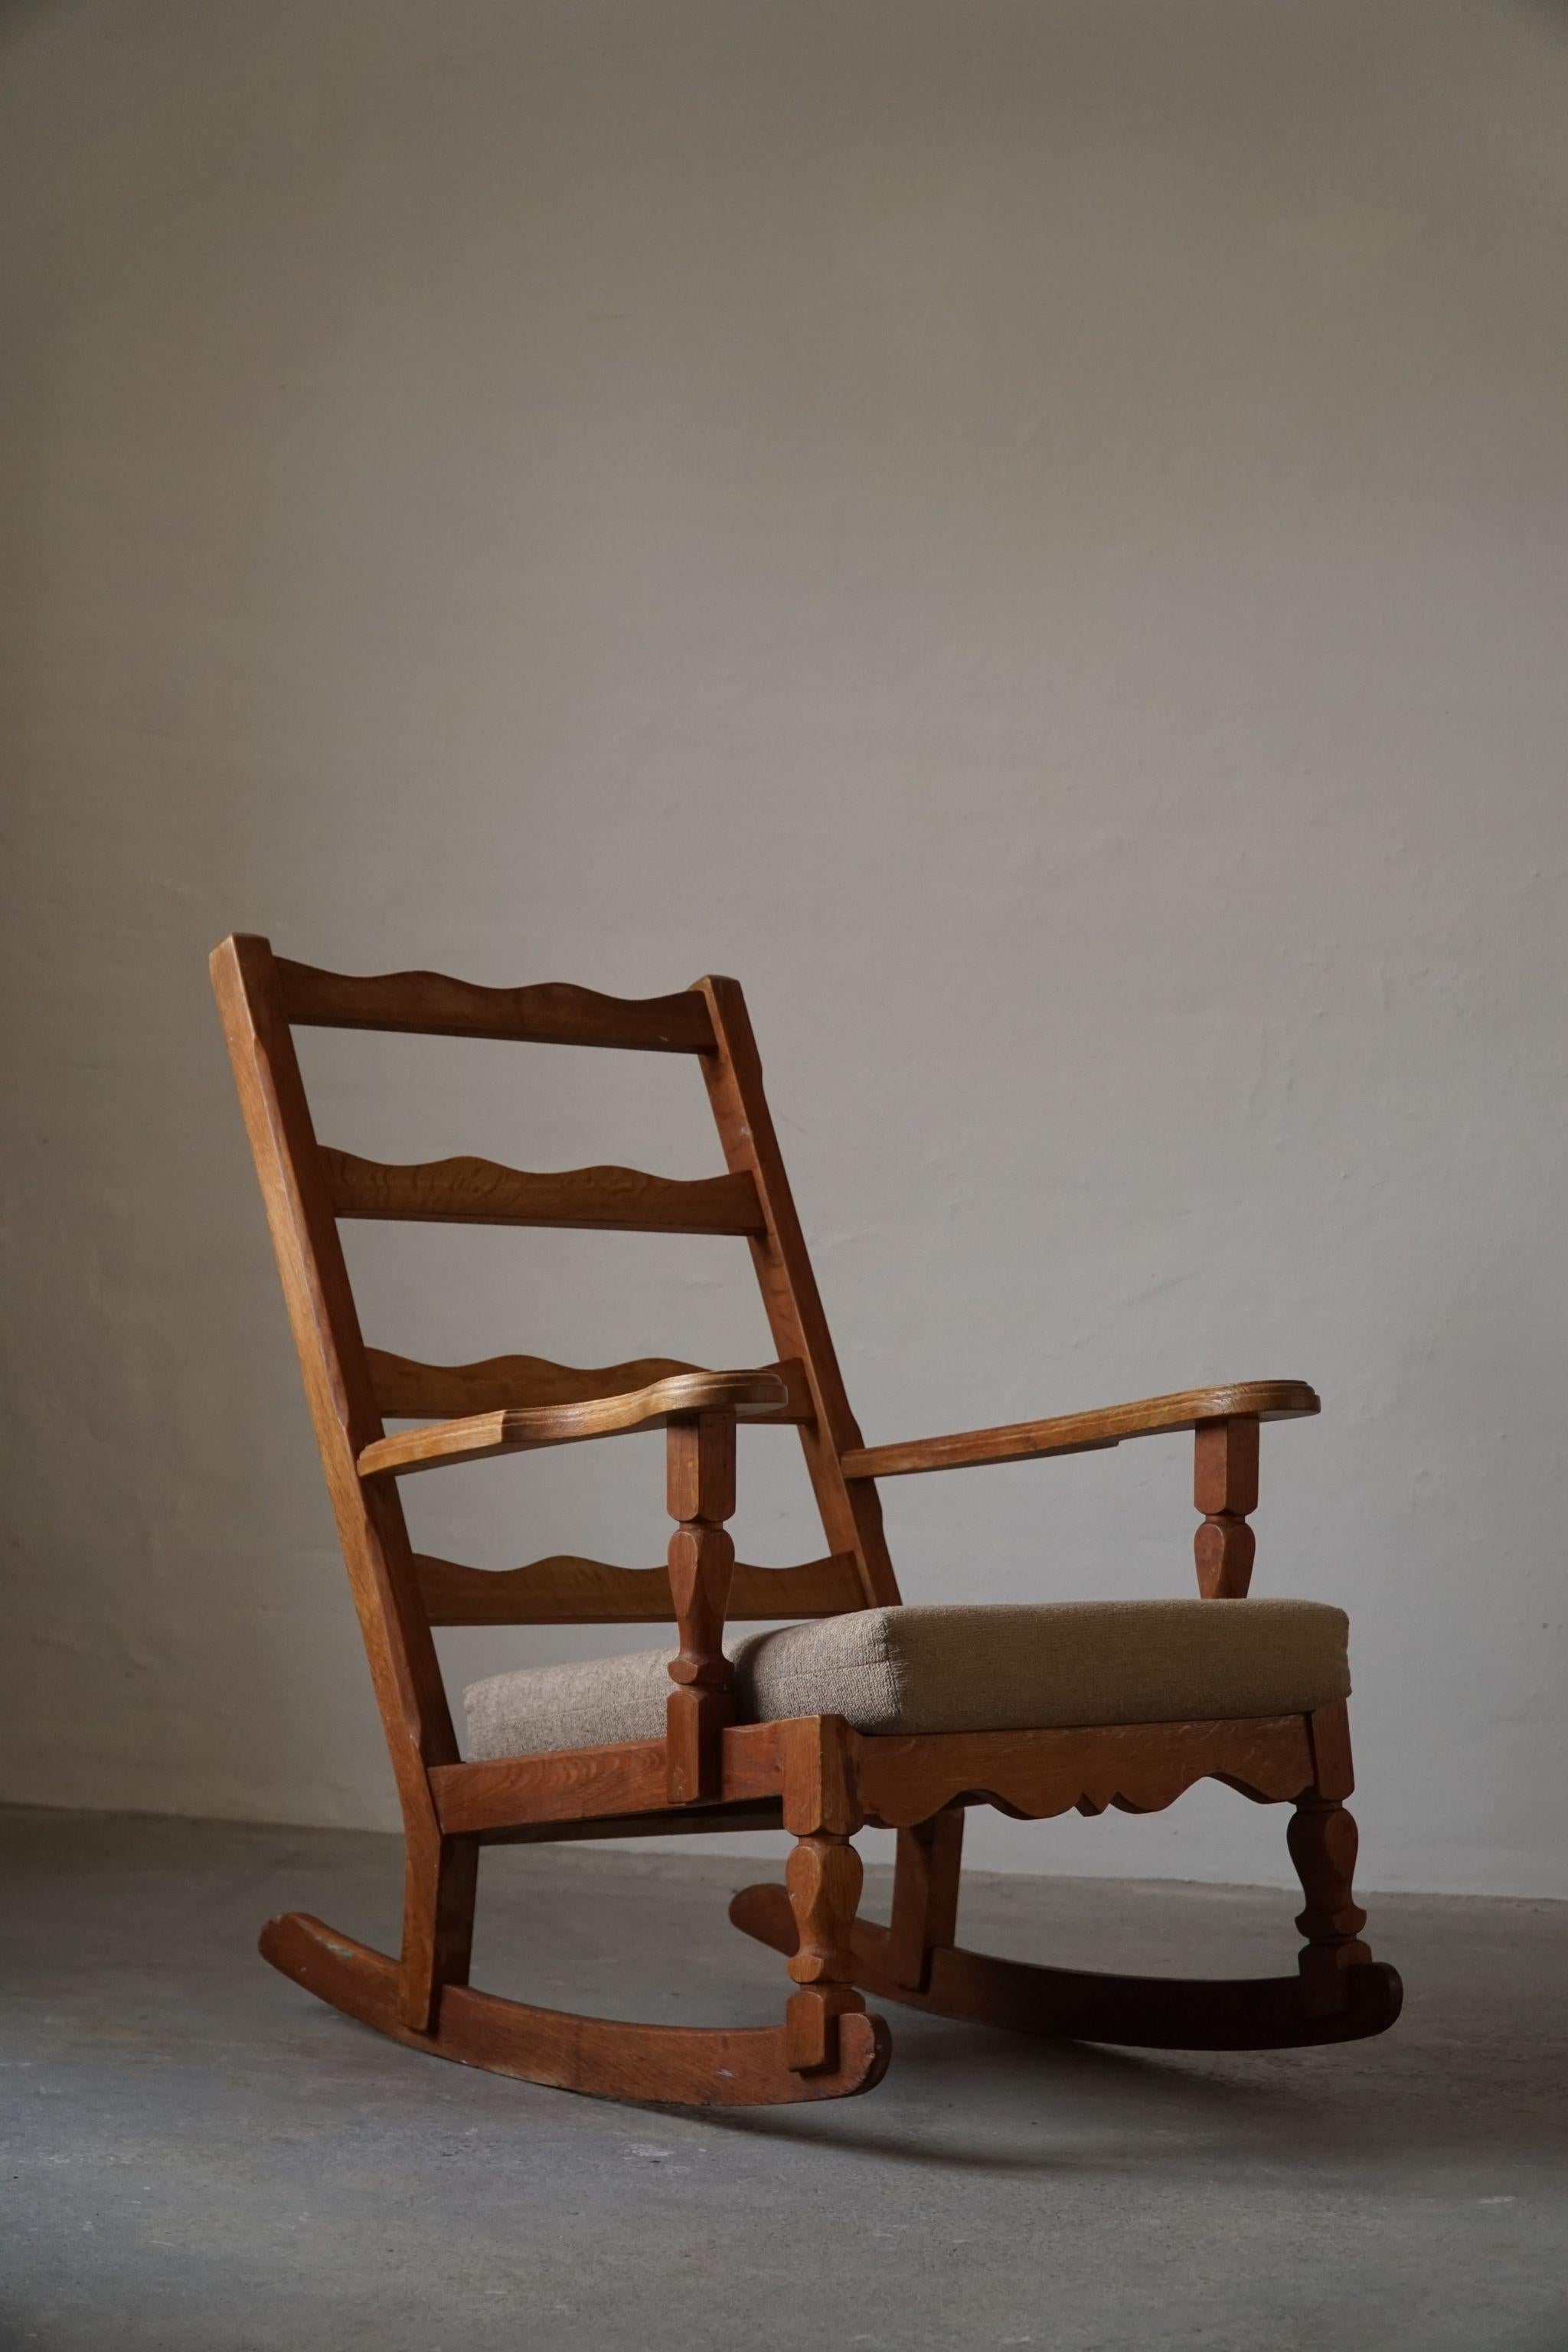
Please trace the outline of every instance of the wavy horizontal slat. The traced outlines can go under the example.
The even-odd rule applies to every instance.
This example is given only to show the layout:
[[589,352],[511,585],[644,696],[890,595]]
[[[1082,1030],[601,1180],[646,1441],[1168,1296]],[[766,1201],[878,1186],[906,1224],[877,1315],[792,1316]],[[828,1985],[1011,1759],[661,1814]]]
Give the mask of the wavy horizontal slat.
[[643,1000],[622,999],[568,983],[544,983],[515,988],[486,987],[426,970],[363,977],[338,973],[284,959],[275,961],[287,1018],[290,1024],[668,1052],[711,1052],[715,1041],[706,1001],[696,990]]
[[479,1157],[460,1156],[432,1162],[393,1166],[325,1146],[321,1155],[334,1213],[341,1217],[700,1234],[753,1234],[763,1230],[764,1219],[749,1173],[689,1181],[668,1179],[613,1165],[547,1173],[519,1171]]
[[[670,1377],[701,1371],[706,1369],[683,1360],[659,1357],[634,1360],[600,1368],[574,1368],[530,1355],[513,1354],[453,1366],[435,1365],[371,1348],[365,1351],[377,1408],[385,1418],[453,1418],[490,1412],[584,1402],[626,1393]],[[788,1403],[759,1418],[785,1424],[811,1420],[813,1412],[804,1366],[796,1360],[759,1368],[784,1380],[789,1391]]]
[[[666,1569],[628,1570],[578,1556],[554,1555],[508,1571],[484,1570],[421,1553],[414,1558],[421,1593],[431,1623],[444,1625],[674,1622],[675,1615]],[[726,1616],[730,1621],[823,1617],[861,1607],[863,1599],[853,1556],[845,1553],[779,1570],[736,1563]]]

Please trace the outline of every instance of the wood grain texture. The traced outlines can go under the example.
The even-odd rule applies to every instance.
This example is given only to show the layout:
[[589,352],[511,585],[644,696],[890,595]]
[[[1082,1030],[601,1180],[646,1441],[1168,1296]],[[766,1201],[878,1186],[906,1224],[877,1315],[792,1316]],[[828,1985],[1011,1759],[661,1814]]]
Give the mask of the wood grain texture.
[[513,988],[481,986],[423,970],[365,977],[342,974],[280,958],[276,961],[284,1018],[296,1024],[668,1052],[711,1052],[713,1040],[705,1002],[690,990],[646,1000],[622,999],[568,983],[542,983]]
[[1194,1507],[1205,1516],[1194,1537],[1194,1559],[1200,1592],[1204,1598],[1244,1599],[1248,1592],[1256,1549],[1254,1532],[1246,1521],[1258,1501],[1259,1420],[1254,1415],[1244,1415],[1198,1423],[1194,1438]]
[[[609,1814],[667,1811],[666,1741],[655,1739],[604,1747],[449,1765],[431,1772],[430,1784],[442,1831],[451,1835],[544,1822],[585,1821]],[[778,1724],[731,1726],[722,1733],[721,1801],[745,1803],[779,1795],[784,1786]]]
[[479,1833],[480,1846],[588,1842],[694,1833],[730,1834],[739,1831],[782,1829],[782,1798],[774,1797],[727,1802],[712,1807],[678,1807],[643,1813],[600,1815],[586,1821],[510,1824]]
[[[1248,1979],[1191,1979],[1075,1971],[999,1958],[958,1948],[939,1948],[931,1955],[928,1982],[917,1988],[900,1978],[889,1930],[858,1918],[850,1933],[855,1981],[865,1994],[951,2019],[1053,2039],[1073,2039],[1152,2049],[1236,2051],[1315,2046],[1367,2038],[1388,2030],[1400,2014],[1404,1992],[1394,1969],[1375,1964],[1348,1969],[1342,1980],[1343,2005],[1334,2011],[1314,2012],[1297,1976]],[[784,1887],[763,1882],[739,1891],[730,1905],[730,1920],[743,1932],[787,1957],[796,1948],[796,1926],[789,1896]]]
[[864,1868],[850,1839],[864,1822],[852,1767],[852,1733],[841,1718],[827,1717],[786,1721],[778,1727],[777,1752],[783,1774],[784,1823],[797,1839],[786,1865],[786,1885],[796,1931],[795,1948],[787,1964],[795,1988],[786,2005],[786,2062],[801,2073],[833,2072],[839,2064],[843,2021],[864,2011],[864,1999],[853,1983],[852,1929],[862,1885]]
[[1314,1788],[1320,1796],[1343,1801],[1354,1792],[1354,1782],[1347,1702],[1339,1699],[1315,1711],[1309,1721],[1314,1760]]
[[773,1725],[776,1768],[783,1775],[784,1826],[799,1838],[823,1830],[840,1835],[854,1835],[868,1817],[861,1800],[854,1761],[858,1738],[839,1717],[825,1716],[787,1719]]
[[895,1982],[921,1990],[928,1983],[933,1952],[955,1943],[962,1862],[963,1813],[955,1808],[898,1831],[891,1918],[887,1948],[889,1970]]
[[1238,1414],[1268,1422],[1318,1413],[1321,1401],[1305,1382],[1279,1381],[1188,1391],[1090,1412],[876,1447],[853,1446],[843,1454],[844,1473],[853,1480],[908,1475],[1106,1448],[1139,1435],[1170,1433],[1194,1429],[1199,1423]]
[[887,2068],[891,2040],[884,2021],[863,2014],[841,2021],[836,2066],[804,2074],[789,2065],[785,2027],[750,2029],[669,2027],[589,2017],[542,2009],[450,1984],[443,1990],[433,2029],[412,2028],[399,2012],[396,1964],[388,1957],[335,1932],[310,1915],[287,1914],[268,1922],[259,1943],[263,1957],[290,1980],[350,2016],[426,2053],[542,2084],[615,2100],[699,2105],[757,2106],[852,2096],[874,2087]]
[[[386,1418],[446,1419],[505,1409],[581,1402],[636,1391],[676,1375],[703,1372],[711,1369],[668,1357],[645,1357],[599,1368],[575,1368],[526,1354],[509,1354],[465,1364],[440,1367],[370,1347],[365,1350],[376,1406]],[[783,1381],[786,1402],[773,1411],[750,1414],[752,1421],[789,1423],[810,1417],[813,1408],[802,1364],[786,1360],[756,1368]]]
[[1359,1841],[1357,1824],[1340,1801],[1314,1790],[1298,1800],[1288,1833],[1288,1845],[1307,1902],[1296,1923],[1307,1941],[1298,1961],[1307,2005],[1318,2013],[1331,2011],[1344,2004],[1344,1973],[1371,1960],[1369,1949],[1360,1937],[1367,1915],[1354,1901],[1353,1880]]
[[722,1409],[744,1418],[776,1409],[785,1393],[783,1382],[771,1372],[679,1374],[626,1395],[558,1406],[509,1409],[419,1427],[377,1440],[361,1452],[358,1465],[362,1478],[403,1475],[510,1454],[660,1427],[694,1412]]
[[731,1662],[722,1644],[735,1551],[725,1524],[734,1510],[736,1496],[736,1426],[733,1414],[711,1411],[670,1421],[667,1440],[667,1492],[668,1511],[678,1523],[668,1549],[668,1573],[678,1624],[679,1646],[667,1666],[673,1687],[667,1702],[667,1794],[672,1805],[712,1801],[723,1793],[722,1734],[733,1719]]
[[797,1988],[786,2003],[785,2035],[787,2063],[793,2070],[805,2074],[839,2068],[843,2020],[865,2010],[864,1997],[854,1984],[855,1958],[850,1940],[864,1874],[860,1857],[847,1838],[821,1832],[797,1839],[786,1866],[786,1881],[798,1941],[787,1965]]
[[696,1180],[666,1179],[626,1167],[605,1165],[543,1173],[517,1171],[479,1157],[461,1155],[430,1162],[392,1165],[325,1146],[321,1154],[333,1212],[340,1218],[710,1234],[754,1234],[763,1225],[762,1213],[750,1178],[732,1174]]
[[850,1406],[767,1102],[761,1062],[742,990],[732,979],[711,975],[698,984],[708,1003],[717,1048],[701,1065],[728,1168],[752,1176],[763,1208],[765,1230],[751,1241],[753,1264],[777,1354],[804,1363],[814,1411],[800,1428],[803,1451],[829,1549],[854,1554],[868,1605],[894,1604],[900,1600],[874,1486],[847,1481],[842,1457],[863,1442]]
[[[1289,2046],[1381,2031],[1398,2011],[1398,1979],[1368,1962],[1354,1896],[1350,1747],[1343,1706],[1302,1717],[915,1738],[861,1738],[833,1716],[756,1726],[730,1723],[723,1626],[735,1617],[820,1614],[899,1600],[873,1482],[877,1476],[1110,1446],[1135,1435],[1194,1428],[1201,1589],[1235,1597],[1247,1588],[1258,1422],[1316,1412],[1316,1395],[1299,1381],[1200,1389],[1092,1412],[868,1450],[853,1420],[777,1145],[744,1001],[734,982],[712,978],[676,995],[635,1003],[566,986],[489,990],[427,972],[357,979],[275,959],[266,940],[234,939],[214,956],[215,982],[403,1809],[406,1840],[405,1934],[396,1962],[296,1914],[268,1924],[262,1949],[293,1980],[400,2041],[459,2061],[609,2097],[744,2105],[850,2095],[879,2080],[888,2058],[887,2027],[863,2011],[866,1986],[948,2015],[1169,2048]],[[1020,1817],[1161,1808],[1207,1776],[1262,1802],[1292,1801],[1291,1851],[1306,1894],[1300,1977],[1237,1986],[1081,1977],[964,1954],[955,1943],[963,1806],[983,1801]],[[712,1372],[660,1356],[588,1371],[520,1355],[441,1368],[363,1348],[337,1229],[340,1215],[746,1234],[780,1362],[755,1371]],[[531,2009],[468,1987],[477,1857],[481,1844],[777,1824],[794,1834],[788,1889],[748,1890],[736,1918],[788,1957],[793,1988],[782,2025],[742,2034],[647,2027]],[[690,1183],[613,1167],[537,1175],[469,1157],[395,1168],[317,1147],[293,1047],[290,1023],[698,1054],[729,1173]],[[658,1426],[671,1428],[669,1503],[679,1526],[664,1570],[626,1570],[569,1556],[493,1575],[411,1552],[393,1473]],[[461,1762],[431,1638],[432,1622],[675,1622],[680,1633],[665,1738],[472,1763]],[[797,1424],[830,1555],[780,1572],[735,1564],[728,1536],[736,1417]],[[868,1819],[900,1832],[891,1932],[856,1920],[861,1871],[850,1840]],[[383,1415],[427,1421],[389,1439]]]
[[888,1827],[909,1827],[959,1801],[987,1801],[1020,1819],[1047,1818],[1073,1810],[1090,1816],[1110,1808],[1133,1813],[1163,1810],[1200,1780],[1213,1777],[1261,1801],[1289,1801],[1312,1783],[1313,1761],[1307,1717],[1286,1717],[1170,1723],[1077,1729],[902,1737],[850,1735],[856,1787],[867,1818]]
[[428,1780],[430,1769],[455,1763],[458,1750],[429,1625],[423,1612],[401,1502],[388,1482],[369,1488],[357,1475],[356,1455],[382,1433],[354,1304],[270,948],[263,939],[228,939],[214,952],[210,968],[398,1794],[406,1840],[405,1902],[399,1996],[405,2022],[427,2020],[447,1970],[465,1965],[473,1881],[462,1855],[444,1844]]
[[444,1988],[469,1981],[479,1844],[477,1836],[429,1836],[422,1829],[405,1840],[404,1937],[399,1985],[399,2013],[404,2024],[424,2032],[433,2028]]
[[[674,1622],[675,1613],[667,1566],[631,1570],[577,1556],[556,1555],[509,1570],[486,1570],[417,1553],[414,1562],[427,1618],[432,1625],[478,1625]],[[726,1615],[729,1622],[823,1617],[849,1612],[864,1605],[854,1557],[840,1555],[775,1569],[738,1562],[734,1565]]]

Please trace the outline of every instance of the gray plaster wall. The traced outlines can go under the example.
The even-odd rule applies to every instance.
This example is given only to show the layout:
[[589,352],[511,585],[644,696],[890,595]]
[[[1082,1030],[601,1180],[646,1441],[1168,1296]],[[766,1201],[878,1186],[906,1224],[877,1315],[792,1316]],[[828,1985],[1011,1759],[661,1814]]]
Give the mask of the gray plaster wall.
[[[1326,1413],[1267,1437],[1257,1590],[1342,1601],[1352,1611],[1365,1877],[1386,1887],[1563,1894],[1565,1345],[1563,905],[1568,534],[1568,19],[1545,5],[1412,0],[37,0],[0,26],[6,922],[6,1595],[0,1790],[16,1800],[354,1826],[390,1821],[389,1784],[203,965],[230,928],[350,971],[414,965],[650,993],[724,969],[749,986],[786,1150],[866,1434],[888,1440],[1253,1375],[1311,1379]],[[352,1236],[372,1339],[439,1359],[517,1348],[592,1363],[651,1349],[743,1363],[767,1351],[740,1243],[385,1229]],[[396,1159],[469,1149],[542,1169],[610,1158],[690,1175],[718,1165],[695,1069],[668,1060],[313,1036],[307,1055],[327,1139]],[[1180,1442],[889,1487],[889,1520],[910,1598],[1009,1600],[1191,1590],[1188,1447]],[[423,1543],[498,1566],[563,1548],[646,1565],[666,1537],[654,1442],[418,1481],[409,1504]],[[996,1866],[1238,1880],[1285,1874],[1277,1821],[1215,1790],[1150,1822],[976,1826],[975,1858]],[[815,1548],[791,1441],[760,1433],[742,1453],[742,1550],[781,1562]],[[453,1637],[453,1670],[592,1652],[601,1635]]]

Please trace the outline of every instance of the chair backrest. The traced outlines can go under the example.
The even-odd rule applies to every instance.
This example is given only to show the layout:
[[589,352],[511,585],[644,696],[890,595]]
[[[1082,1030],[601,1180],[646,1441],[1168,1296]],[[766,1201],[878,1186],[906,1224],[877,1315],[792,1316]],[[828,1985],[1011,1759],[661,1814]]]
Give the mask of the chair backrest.
[[[399,1714],[426,1763],[438,1761],[451,1735],[429,1633],[431,1625],[673,1621],[668,1574],[559,1555],[509,1571],[487,1571],[412,1552],[394,1480],[360,1477],[358,1457],[393,1419],[440,1418],[615,1394],[693,1366],[652,1357],[589,1371],[521,1354],[447,1368],[365,1347],[337,1228],[342,1218],[405,1219],[741,1235],[748,1240],[789,1402],[768,1418],[797,1427],[828,1548],[825,1557],[788,1570],[736,1566],[730,1612],[732,1618],[825,1615],[899,1600],[872,1481],[846,1479],[841,1458],[859,1444],[764,1097],[759,1060],[740,986],[717,977],[660,999],[625,1001],[563,983],[499,990],[423,971],[353,978],[275,957],[267,940],[237,935],[214,952],[212,971],[341,1537],[381,1697]],[[700,1061],[728,1172],[695,1181],[666,1179],[616,1166],[531,1174],[468,1157],[396,1168],[317,1143],[291,1035],[293,1026],[324,1026],[691,1054]]]

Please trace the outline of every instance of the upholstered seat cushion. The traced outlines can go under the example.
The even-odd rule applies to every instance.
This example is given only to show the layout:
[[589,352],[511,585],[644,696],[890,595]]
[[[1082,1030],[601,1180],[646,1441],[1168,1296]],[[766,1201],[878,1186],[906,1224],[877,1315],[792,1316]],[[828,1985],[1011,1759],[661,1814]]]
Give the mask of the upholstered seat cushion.
[[[1330,1605],[1285,1600],[1196,1601],[1089,1601],[1016,1606],[883,1607],[730,1639],[738,1718],[753,1722],[835,1713],[866,1734],[938,1733],[1259,1717],[1310,1711],[1349,1694],[1346,1615]],[[662,1737],[669,1688],[666,1646],[594,1661],[511,1671],[470,1685],[465,1694],[470,1757],[496,1758]]]

